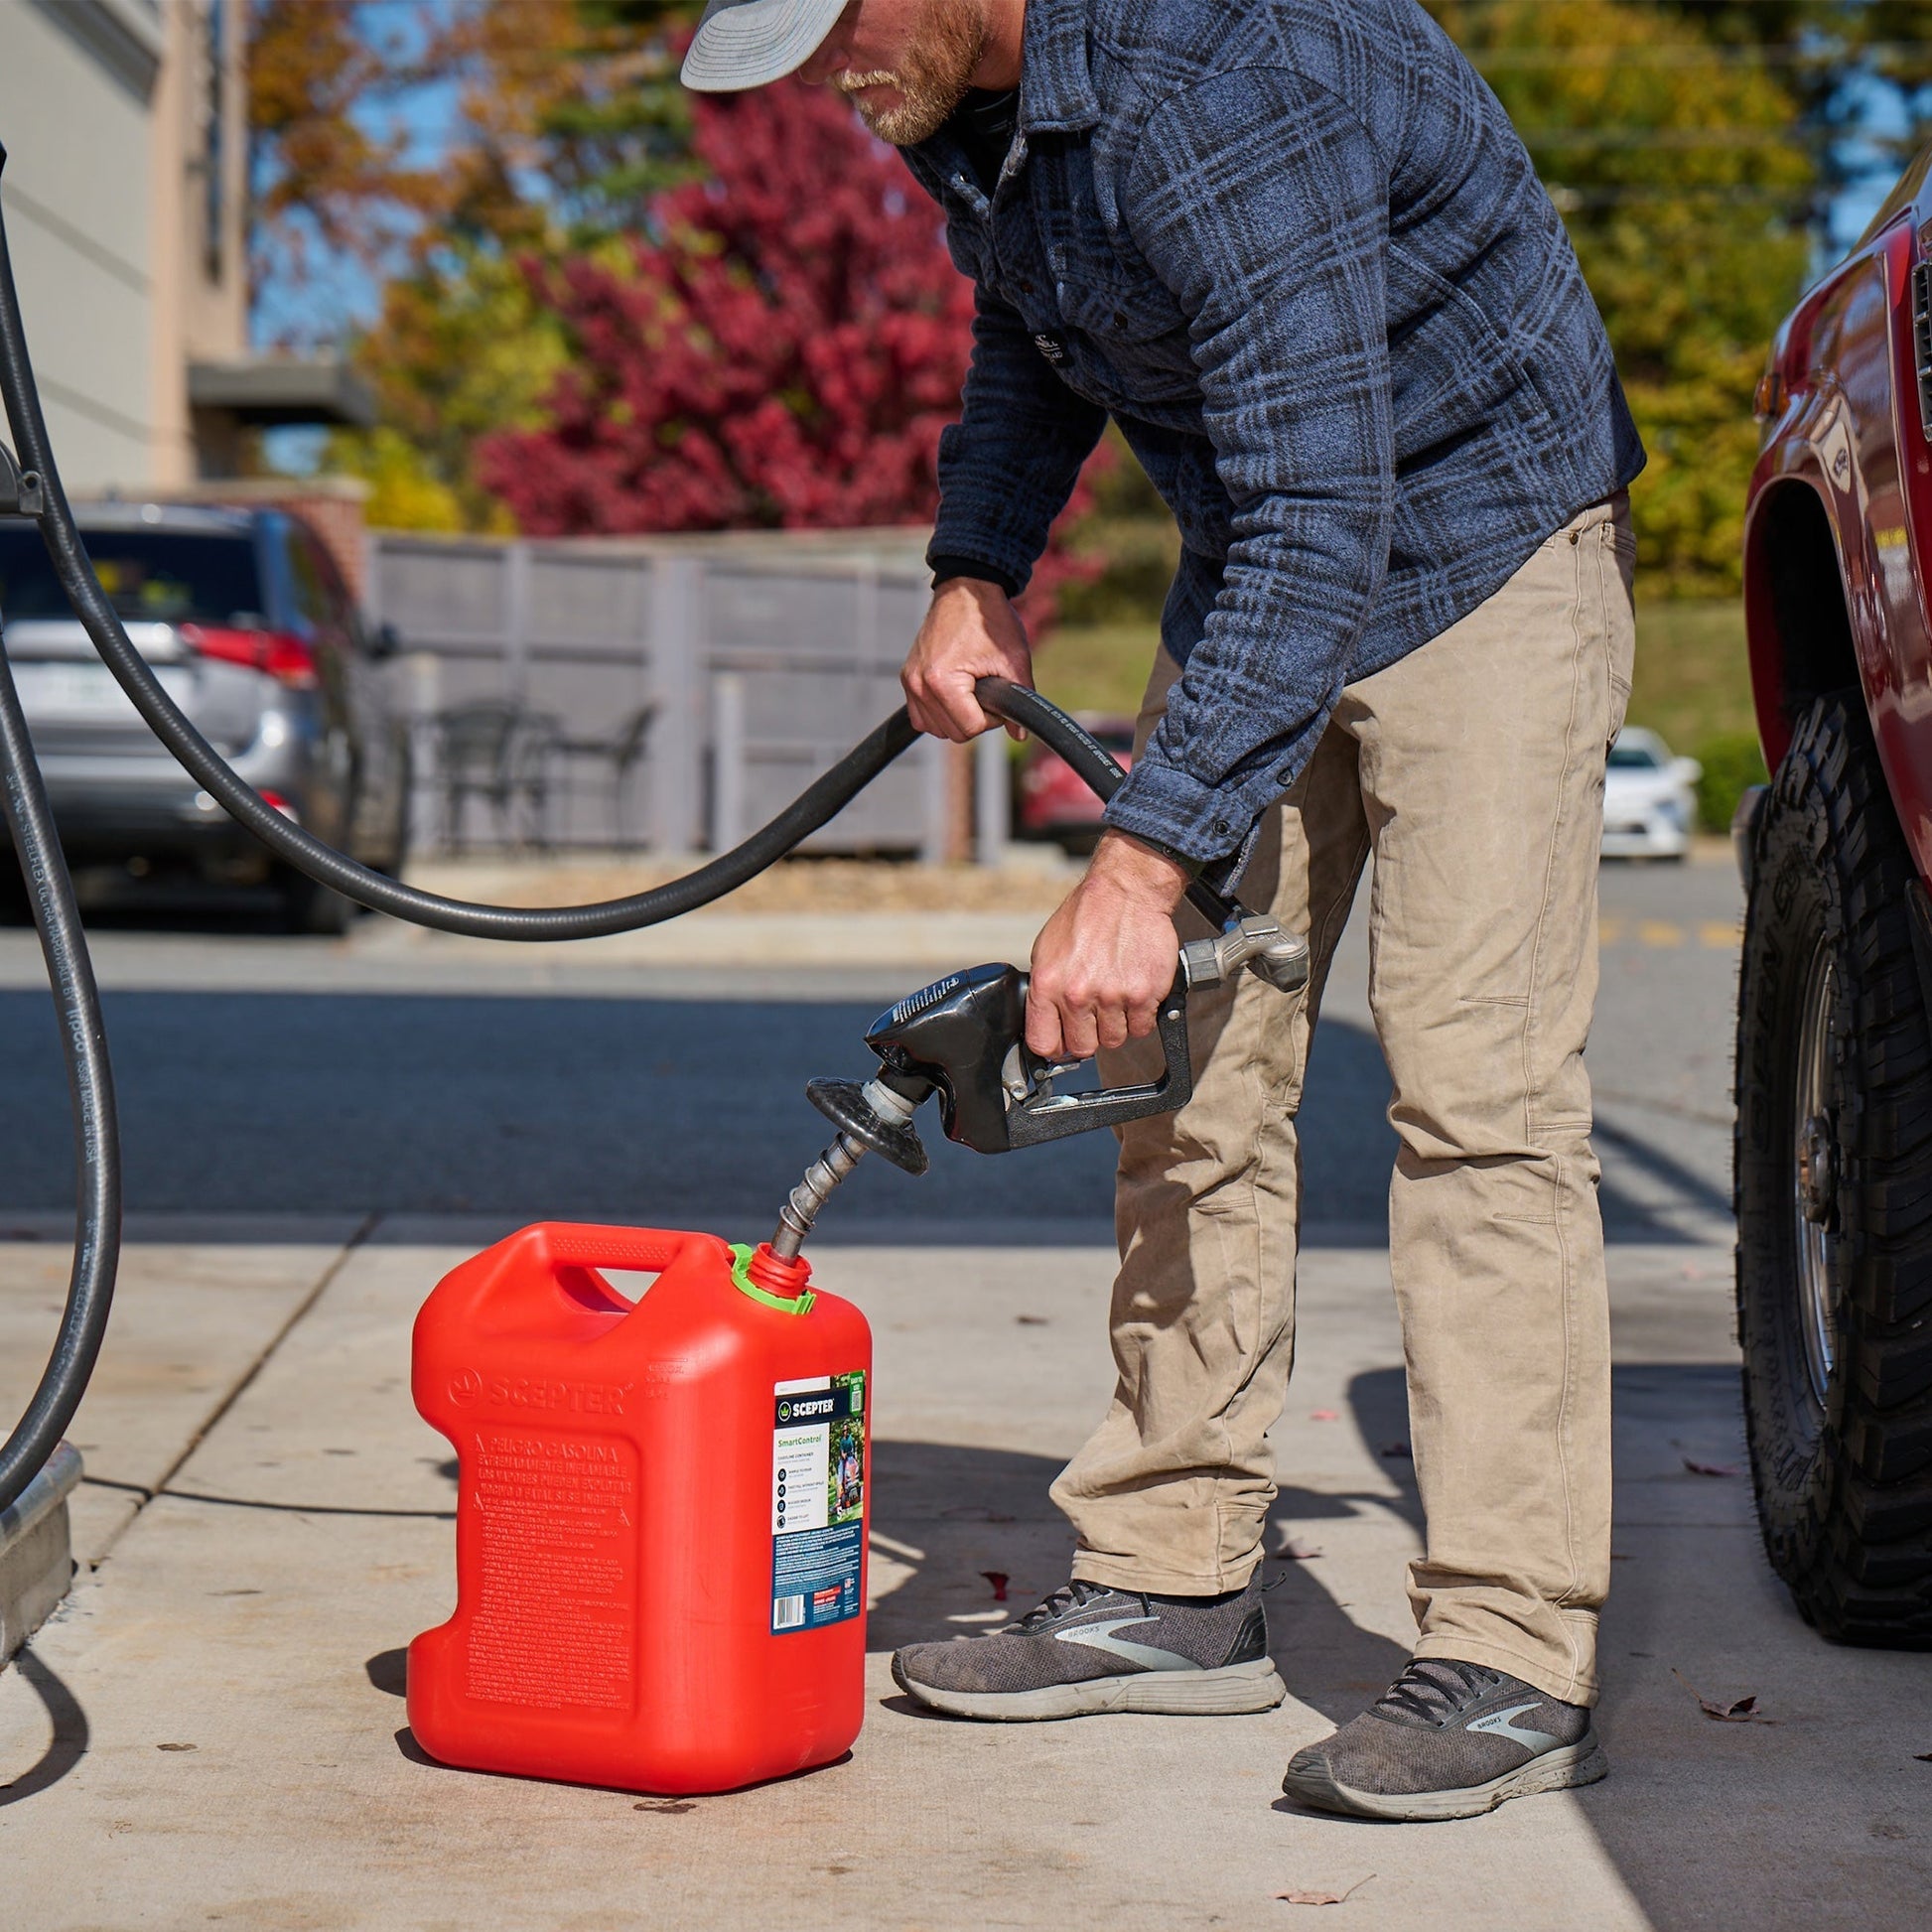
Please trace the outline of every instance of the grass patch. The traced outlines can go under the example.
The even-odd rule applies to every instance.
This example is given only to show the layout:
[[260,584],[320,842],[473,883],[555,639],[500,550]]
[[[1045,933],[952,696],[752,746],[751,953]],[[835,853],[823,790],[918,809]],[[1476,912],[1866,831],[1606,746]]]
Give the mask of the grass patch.
[[[1709,830],[1724,830],[1741,787],[1761,780],[1740,600],[1656,601],[1639,606],[1630,723],[1657,731],[1674,751],[1697,758],[1707,765],[1707,780],[1700,788],[1700,815]],[[1161,633],[1156,621],[1127,621],[1060,626],[1042,642],[1035,669],[1039,690],[1066,710],[1133,717],[1137,711]]]
[[[1754,732],[1741,604],[1738,600],[1688,601],[1647,603],[1640,607],[1630,721],[1657,731],[1677,751],[1697,756],[1702,744]],[[1040,690],[1063,708],[1132,715],[1137,709],[1161,634],[1154,621],[1127,621],[1059,627],[1042,642],[1035,670]]]
[[1645,603],[1639,606],[1635,665],[1629,721],[1657,731],[1675,751],[1698,757],[1703,744],[1755,733],[1741,599]]
[[1041,641],[1035,668],[1036,684],[1041,693],[1064,710],[1133,717],[1137,714],[1160,642],[1160,626],[1155,621],[1128,621],[1088,625],[1061,625]]

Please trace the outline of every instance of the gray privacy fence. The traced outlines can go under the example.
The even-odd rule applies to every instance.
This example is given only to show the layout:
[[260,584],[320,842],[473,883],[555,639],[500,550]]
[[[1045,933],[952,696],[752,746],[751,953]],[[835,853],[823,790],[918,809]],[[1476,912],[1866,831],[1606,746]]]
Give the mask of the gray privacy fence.
[[[640,844],[671,853],[729,846],[775,813],[902,700],[897,674],[929,601],[920,532],[740,535],[685,539],[495,540],[380,531],[369,538],[370,616],[400,633],[399,694],[411,719],[416,789],[413,828],[419,847],[507,842],[605,847]],[[809,851],[946,854],[956,805],[947,749],[927,740],[914,748],[808,843]],[[451,712],[478,704],[513,706],[527,726],[498,797],[456,798]],[[978,756],[976,842],[981,858],[996,859],[1006,840],[1003,735],[991,734]],[[653,708],[638,759],[621,772],[616,753],[643,709]]]

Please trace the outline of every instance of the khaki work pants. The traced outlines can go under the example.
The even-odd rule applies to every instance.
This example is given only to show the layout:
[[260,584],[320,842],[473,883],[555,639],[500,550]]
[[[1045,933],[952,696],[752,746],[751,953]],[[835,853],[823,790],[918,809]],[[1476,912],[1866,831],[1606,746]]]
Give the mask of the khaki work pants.
[[[1610,1465],[1607,1299],[1585,1048],[1597,983],[1596,893],[1605,752],[1627,704],[1634,642],[1627,501],[1621,494],[1559,531],[1484,605],[1397,664],[1347,687],[1308,768],[1263,828],[1242,896],[1310,936],[1313,969],[1307,999],[1292,1004],[1251,975],[1193,1000],[1194,1093],[1187,1106],[1121,1131],[1112,1339],[1120,1380],[1108,1415],[1053,1487],[1077,1533],[1076,1578],[1173,1594],[1238,1587],[1257,1566],[1276,1483],[1268,1432],[1283,1410],[1292,1357],[1300,1182],[1295,1119],[1322,981],[1370,856],[1370,1005],[1394,1086],[1389,1116],[1400,1140],[1390,1194],[1391,1269],[1402,1324],[1416,1473],[1427,1522],[1425,1554],[1408,1571],[1421,1654],[1500,1668],[1568,1702],[1596,1699],[1595,1628],[1609,1574]],[[1159,1048],[1141,1041],[1102,1059],[1108,1082],[1151,1077]],[[1176,667],[1162,654],[1143,709],[1141,743],[1160,717]],[[1186,937],[1206,928],[1183,907]]]

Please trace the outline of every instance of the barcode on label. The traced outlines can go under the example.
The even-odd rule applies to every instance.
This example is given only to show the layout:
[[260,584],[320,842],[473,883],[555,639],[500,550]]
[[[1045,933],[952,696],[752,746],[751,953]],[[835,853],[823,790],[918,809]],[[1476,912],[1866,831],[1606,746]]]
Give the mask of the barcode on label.
[[773,1604],[773,1628],[779,1630],[801,1627],[804,1621],[804,1597],[801,1593],[775,1598]]

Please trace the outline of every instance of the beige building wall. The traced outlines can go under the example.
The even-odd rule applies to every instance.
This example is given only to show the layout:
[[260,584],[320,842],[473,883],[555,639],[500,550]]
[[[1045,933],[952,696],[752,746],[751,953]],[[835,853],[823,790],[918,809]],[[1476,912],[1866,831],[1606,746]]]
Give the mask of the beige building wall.
[[247,343],[247,281],[245,257],[246,122],[242,57],[244,0],[162,0],[168,39],[152,112],[155,260],[158,265],[154,332],[154,458],[150,481],[161,489],[182,485],[214,469],[233,469],[233,430],[194,416],[189,403],[188,365],[236,358]]
[[[245,343],[245,266],[240,257],[245,119],[239,68],[241,0],[0,0],[0,141],[9,152],[0,190],[29,339],[63,478],[73,494],[170,487],[193,480],[198,468],[186,377],[189,360],[238,354]],[[207,193],[209,157],[218,156],[218,192]]]

